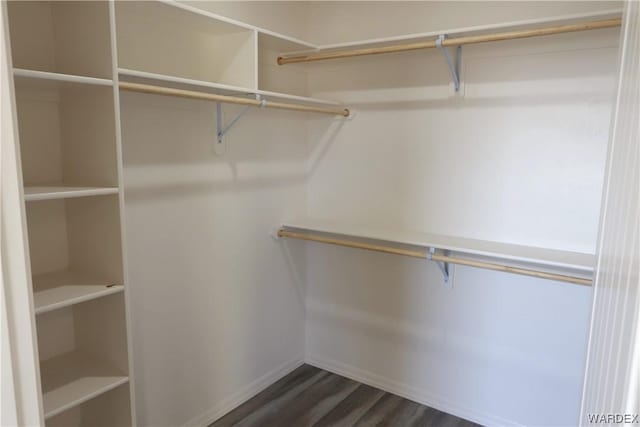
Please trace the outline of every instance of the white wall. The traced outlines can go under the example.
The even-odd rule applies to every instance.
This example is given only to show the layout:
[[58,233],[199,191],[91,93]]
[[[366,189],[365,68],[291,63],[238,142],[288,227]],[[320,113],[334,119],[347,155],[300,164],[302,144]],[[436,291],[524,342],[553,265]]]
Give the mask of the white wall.
[[[312,165],[308,182],[308,212],[311,217],[360,222],[363,226],[400,228],[559,249],[590,252],[595,250],[611,104],[614,91],[618,37],[616,29],[463,47],[463,93],[455,97],[443,57],[435,50],[307,64],[312,95],[342,100],[357,113],[332,137],[323,129],[310,128],[310,150],[319,160]],[[307,251],[307,361],[450,412],[488,425],[575,425],[578,420],[591,297],[590,288],[456,266],[453,291],[446,290],[435,265],[388,255],[309,244]],[[368,23],[389,10],[385,5],[324,5],[318,22],[331,22],[324,34],[326,41],[345,28],[340,22]],[[502,15],[489,7],[481,14],[455,12],[455,18],[475,15],[475,23],[500,21]],[[539,15],[524,5],[506,4],[522,18]],[[454,19],[436,6],[427,19],[440,22]],[[590,10],[592,5],[576,4],[571,11]],[[419,20],[402,14],[410,23]]]
[[[254,109],[225,136],[229,148],[225,155],[216,156],[213,149],[216,139],[215,103],[124,93],[121,98],[124,159],[126,228],[131,304],[138,425],[175,426],[188,422],[206,424],[302,362],[304,353],[304,290],[301,271],[296,279],[294,268],[303,268],[303,251],[287,254],[268,234],[285,216],[304,213],[304,170],[306,127],[303,114]],[[239,110],[230,105],[224,105],[227,121]]]

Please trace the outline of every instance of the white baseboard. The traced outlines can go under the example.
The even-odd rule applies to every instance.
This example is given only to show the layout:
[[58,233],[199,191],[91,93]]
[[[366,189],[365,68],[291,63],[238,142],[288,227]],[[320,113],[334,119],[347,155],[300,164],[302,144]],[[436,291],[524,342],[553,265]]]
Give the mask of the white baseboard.
[[237,392],[224,399],[210,409],[199,415],[193,418],[183,425],[183,427],[200,427],[207,426],[242,404],[297,368],[304,364],[303,356],[300,356],[295,359],[282,364],[249,384]]
[[330,359],[315,355],[306,355],[305,363],[371,386],[433,408],[446,413],[486,426],[499,426],[524,427],[522,424],[489,414],[478,413],[477,411],[462,407],[439,397],[417,389],[406,384],[397,382],[374,373]]

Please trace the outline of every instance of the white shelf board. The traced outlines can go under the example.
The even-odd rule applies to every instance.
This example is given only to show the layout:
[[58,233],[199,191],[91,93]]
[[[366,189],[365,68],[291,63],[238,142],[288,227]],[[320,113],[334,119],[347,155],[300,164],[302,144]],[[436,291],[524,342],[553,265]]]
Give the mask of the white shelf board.
[[595,254],[590,254],[566,251],[521,245],[482,240],[471,239],[412,231],[369,229],[360,226],[326,221],[319,221],[308,219],[286,221],[282,224],[284,228],[339,235],[357,238],[385,241],[394,243],[428,248],[432,247],[457,253],[519,263],[533,264],[549,268],[556,268],[576,271],[586,274],[593,274],[595,262]]
[[291,100],[303,103],[333,106],[341,106],[342,104],[338,102],[275,92],[245,88],[205,81],[166,75],[122,68],[119,68],[118,71],[122,81],[149,84],[161,84],[164,86],[183,89],[200,91],[207,89],[214,93],[237,96],[240,95],[253,95],[257,94],[269,98],[273,98],[285,100]]
[[[376,47],[399,43],[411,43],[432,40],[442,34],[446,34],[450,37],[456,37],[481,34],[485,33],[503,31],[511,31],[529,29],[540,27],[547,25],[562,25],[574,23],[586,20],[593,20],[606,19],[620,17],[622,14],[622,8],[614,8],[601,11],[588,13],[563,15],[536,19],[525,20],[506,22],[495,24],[449,29],[443,29],[425,32],[347,42],[321,45],[302,52],[294,52],[297,54],[302,54],[320,51],[346,49],[354,49]],[[287,52],[282,52],[285,57]]]
[[71,83],[88,84],[104,86],[113,86],[113,81],[108,79],[99,78],[82,76],[65,74],[50,72],[17,68],[13,68],[14,77],[29,79],[36,79],[48,81],[65,82]]
[[111,285],[106,284],[102,285],[64,285],[53,288],[35,292],[34,297],[35,314],[40,314],[87,301],[123,291],[124,286],[120,285]]
[[100,362],[81,352],[72,351],[41,362],[40,369],[42,381],[44,414],[46,418],[50,418],[128,382],[128,377],[117,370]]
[[77,187],[55,186],[29,186],[24,188],[25,201],[34,201],[84,197],[117,194],[119,190],[117,187]]
[[50,392],[44,393],[43,398],[43,402],[45,418],[49,418],[61,413],[128,382],[128,377],[122,376],[108,376],[102,377],[98,376],[94,377],[89,376],[80,378]]
[[223,22],[240,27],[244,29],[255,31],[260,34],[263,34],[299,45],[311,49],[317,48],[316,45],[303,40],[270,30],[227,17],[182,3],[171,0],[158,0],[164,4],[170,6],[198,15],[206,17],[210,19]]

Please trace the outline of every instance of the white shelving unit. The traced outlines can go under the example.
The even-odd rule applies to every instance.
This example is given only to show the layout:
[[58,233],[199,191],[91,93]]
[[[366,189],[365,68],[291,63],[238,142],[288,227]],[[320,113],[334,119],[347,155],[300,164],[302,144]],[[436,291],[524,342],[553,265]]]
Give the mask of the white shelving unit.
[[260,28],[252,26],[179,3],[164,2],[121,2],[116,4],[118,36],[119,74],[123,81],[161,85],[175,88],[205,91],[228,95],[259,95],[269,98],[321,105],[340,105],[340,103],[309,97],[306,73],[301,67],[285,69],[276,65],[276,57],[282,50],[297,51],[314,48],[313,44]]
[[50,418],[60,414],[65,411],[76,407],[89,400],[128,382],[127,375],[118,374],[118,370],[100,361],[92,359],[90,355],[74,351],[50,359],[41,363],[41,372],[43,384],[43,402],[45,418]]
[[116,425],[132,425],[124,276],[122,256],[118,135],[112,40],[112,2],[12,2],[7,3],[10,31],[23,178],[26,207],[34,306],[40,364],[43,416],[47,426]]
[[595,254],[582,253],[545,248],[466,238],[433,234],[416,231],[375,229],[363,227],[356,224],[350,224],[309,219],[297,219],[283,222],[282,226],[287,229],[343,236],[352,238],[388,242],[400,245],[416,246],[424,248],[435,248],[479,260],[497,261],[518,267],[527,266],[534,266],[552,272],[575,274],[589,279],[592,275],[595,265]]

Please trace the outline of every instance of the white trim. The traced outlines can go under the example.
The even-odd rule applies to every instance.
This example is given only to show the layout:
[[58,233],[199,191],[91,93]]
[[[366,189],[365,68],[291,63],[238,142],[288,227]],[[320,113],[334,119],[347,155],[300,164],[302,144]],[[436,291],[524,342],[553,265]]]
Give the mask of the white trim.
[[125,202],[124,187],[123,158],[120,107],[119,76],[117,46],[115,0],[109,0],[109,11],[110,39],[112,59],[112,76],[114,83],[113,90],[114,102],[115,142],[116,146],[118,187],[120,232],[122,272],[124,283],[125,321],[126,325],[129,387],[129,397],[131,421],[131,427],[137,427],[136,391],[135,387],[134,364],[133,335],[133,328],[132,324],[130,282],[128,278],[128,263],[126,237]]
[[2,117],[0,169],[2,185],[0,209],[0,213],[3,217],[0,233],[2,237],[2,247],[10,250],[0,248],[2,269],[0,278],[4,291],[13,373],[15,388],[16,417],[20,425],[44,425],[43,403],[40,376],[40,370],[33,300],[31,267],[23,189],[23,180],[14,78],[13,73],[7,3],[3,1],[0,5],[2,41],[0,39],[0,66]]
[[207,426],[250,399],[277,381],[304,364],[303,356],[302,355],[290,361],[283,363],[267,373],[216,404],[210,409],[186,422],[182,427],[194,427]]

